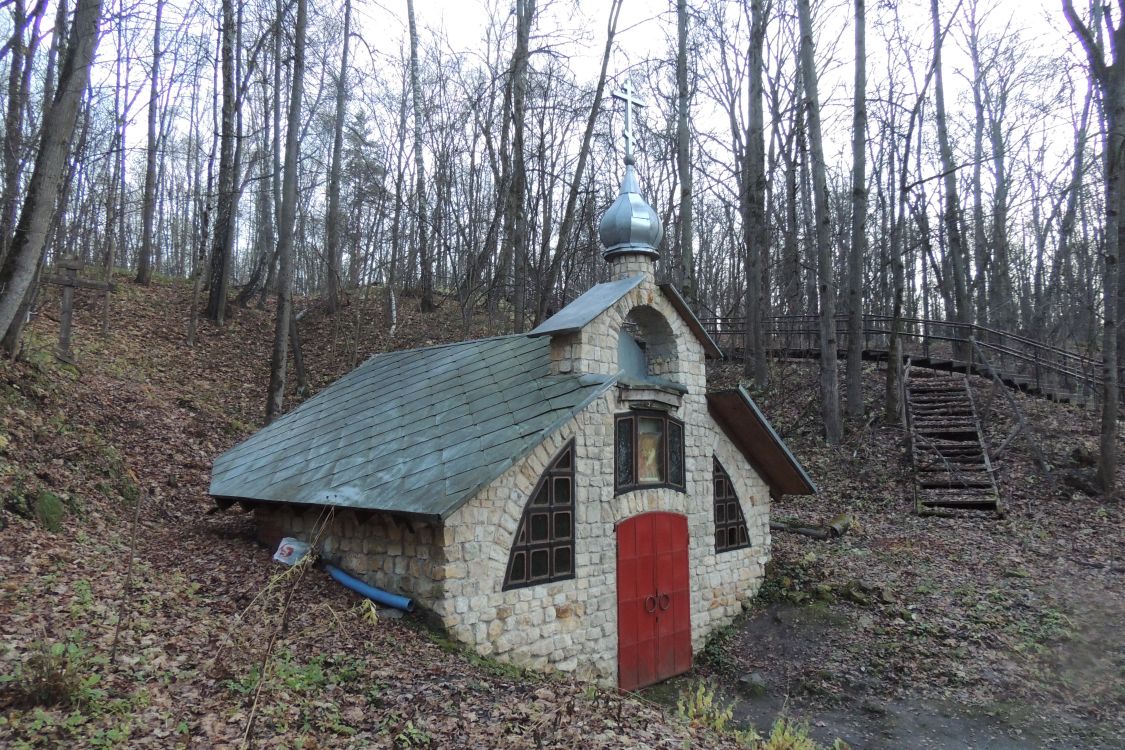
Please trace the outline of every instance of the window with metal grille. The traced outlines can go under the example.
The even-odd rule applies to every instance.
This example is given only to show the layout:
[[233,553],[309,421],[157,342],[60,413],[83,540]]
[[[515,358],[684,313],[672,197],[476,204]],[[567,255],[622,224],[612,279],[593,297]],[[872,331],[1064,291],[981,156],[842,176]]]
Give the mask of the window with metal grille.
[[729,476],[715,457],[713,463],[714,508],[715,522],[715,544],[716,552],[730,551],[750,546],[746,522],[737,496]]
[[681,491],[685,491],[684,462],[684,424],[663,412],[649,412],[636,411],[619,415],[615,418],[615,495],[645,487],[670,487]]
[[503,588],[507,590],[549,582],[574,578],[574,507],[575,445],[573,439],[551,463],[540,478],[522,515],[510,555]]

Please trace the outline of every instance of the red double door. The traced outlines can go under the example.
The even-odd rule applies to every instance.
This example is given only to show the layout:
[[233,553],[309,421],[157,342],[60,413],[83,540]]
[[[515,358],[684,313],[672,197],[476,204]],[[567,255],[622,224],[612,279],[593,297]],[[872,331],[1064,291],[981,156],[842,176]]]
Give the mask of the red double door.
[[617,524],[617,563],[619,686],[622,690],[632,690],[656,683],[690,669],[692,660],[688,558],[688,530],[686,516],[654,511],[629,518]]

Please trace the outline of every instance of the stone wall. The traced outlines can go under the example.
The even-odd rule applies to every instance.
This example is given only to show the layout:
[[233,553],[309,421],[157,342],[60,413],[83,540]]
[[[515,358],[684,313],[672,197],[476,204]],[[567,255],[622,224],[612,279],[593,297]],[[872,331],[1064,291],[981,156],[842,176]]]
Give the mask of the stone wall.
[[653,258],[646,254],[633,254],[627,253],[613,257],[609,262],[610,269],[609,274],[610,280],[618,280],[631,277],[640,274],[644,274],[648,283],[653,283],[655,267]]
[[[688,516],[693,650],[698,651],[715,628],[728,624],[741,610],[743,602],[756,593],[769,555],[768,490],[706,414],[686,415],[685,463],[688,493],[665,489],[644,489],[613,496],[613,413],[625,409],[611,392],[586,409],[539,448],[455,513],[446,524],[453,536],[444,573],[445,598],[434,610],[455,638],[474,645],[479,653],[542,671],[565,671],[612,686],[617,679],[616,523],[639,513],[664,510]],[[506,591],[502,590],[508,555],[523,510],[540,474],[572,436],[576,440],[575,579]],[[712,457],[717,456],[730,475],[745,514],[752,546],[716,555],[714,548]]]
[[[654,488],[613,495],[613,415],[628,410],[628,404],[618,401],[616,388],[598,399],[446,521],[453,536],[444,577],[445,597],[436,610],[455,638],[474,645],[480,653],[542,671],[565,671],[609,685],[617,682],[616,522],[645,511],[680,512],[688,517],[693,650],[698,651],[715,628],[728,624],[758,588],[769,553],[769,496],[766,486],[712,420],[707,410],[703,348],[659,290],[645,282],[575,335],[555,337],[557,371],[617,374],[617,334],[630,312],[639,307],[662,316],[671,327],[678,354],[676,361],[650,361],[651,373],[686,386],[688,391],[675,415],[685,423],[685,473],[687,492]],[[502,590],[508,556],[520,517],[541,472],[572,437],[576,444],[575,579],[506,591]],[[751,547],[715,554],[712,456],[717,456],[731,477],[746,519]]]
[[274,549],[281,537],[290,536],[309,542],[318,541],[323,558],[377,587],[415,599],[418,605],[433,610],[442,596],[442,574],[445,564],[446,529],[417,521],[408,521],[385,514],[363,511],[337,510],[328,518],[323,510],[278,505],[260,507],[255,511],[259,538]]

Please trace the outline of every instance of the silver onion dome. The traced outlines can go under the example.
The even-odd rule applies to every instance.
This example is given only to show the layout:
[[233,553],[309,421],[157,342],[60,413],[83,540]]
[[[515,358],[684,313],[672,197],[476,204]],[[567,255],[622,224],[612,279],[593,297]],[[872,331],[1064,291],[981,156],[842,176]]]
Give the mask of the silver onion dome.
[[603,258],[608,261],[625,254],[646,255],[654,259],[660,257],[656,249],[663,236],[663,228],[657,213],[640,195],[634,167],[629,159],[626,164],[625,174],[621,183],[620,194],[601,219],[599,231],[600,240],[604,247]]

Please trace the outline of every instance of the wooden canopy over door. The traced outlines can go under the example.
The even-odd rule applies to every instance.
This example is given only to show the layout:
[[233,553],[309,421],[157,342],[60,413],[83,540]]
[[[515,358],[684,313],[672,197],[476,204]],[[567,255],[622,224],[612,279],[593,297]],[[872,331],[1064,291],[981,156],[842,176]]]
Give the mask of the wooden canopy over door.
[[688,529],[686,516],[672,513],[654,512],[637,515],[620,522],[616,527],[617,545],[619,687],[623,690],[632,690],[659,682],[689,670],[692,662],[688,556]]

